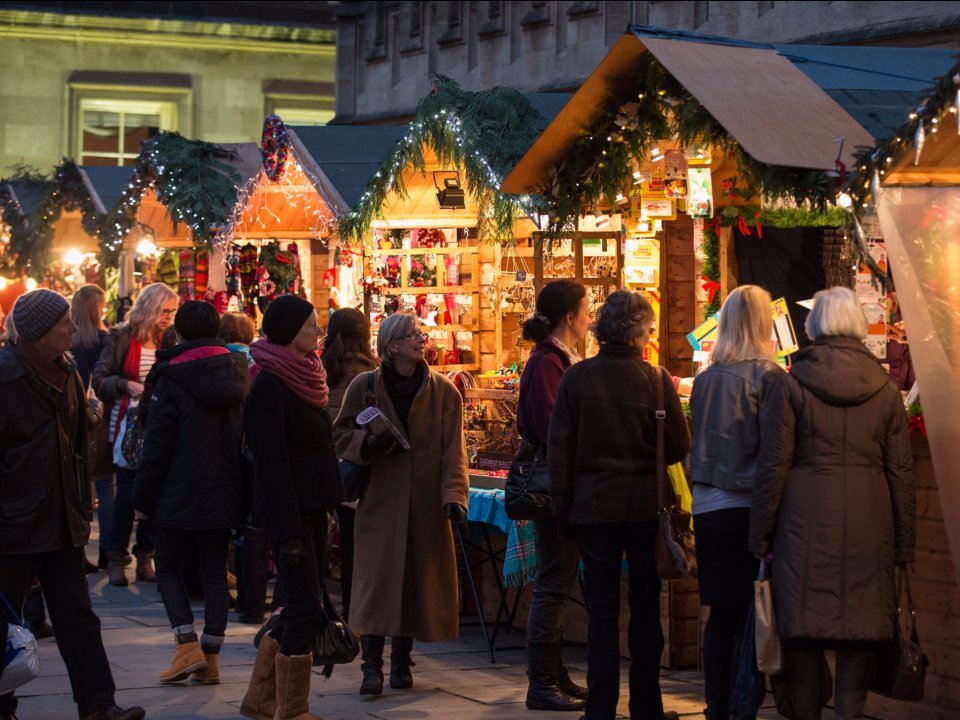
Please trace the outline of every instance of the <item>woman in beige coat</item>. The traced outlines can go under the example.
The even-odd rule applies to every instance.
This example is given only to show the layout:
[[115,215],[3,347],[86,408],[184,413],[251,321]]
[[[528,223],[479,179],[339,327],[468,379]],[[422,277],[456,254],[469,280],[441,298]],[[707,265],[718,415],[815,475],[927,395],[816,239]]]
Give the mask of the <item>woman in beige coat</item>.
[[[412,687],[410,651],[413,639],[429,642],[455,638],[458,634],[458,592],[455,549],[450,522],[465,522],[468,491],[467,459],[462,431],[462,400],[454,385],[444,375],[431,371],[422,358],[425,340],[412,313],[395,313],[381,323],[376,344],[382,367],[372,372],[373,394],[368,391],[371,372],[358,375],[348,388],[334,431],[338,457],[371,467],[371,476],[358,505],[355,532],[355,559],[350,614],[351,626],[362,635],[363,658],[361,694],[380,695],[383,686],[382,659],[385,636],[392,636],[390,685],[395,688]],[[408,451],[381,422],[365,427],[357,426],[356,415],[375,404],[411,447]]]

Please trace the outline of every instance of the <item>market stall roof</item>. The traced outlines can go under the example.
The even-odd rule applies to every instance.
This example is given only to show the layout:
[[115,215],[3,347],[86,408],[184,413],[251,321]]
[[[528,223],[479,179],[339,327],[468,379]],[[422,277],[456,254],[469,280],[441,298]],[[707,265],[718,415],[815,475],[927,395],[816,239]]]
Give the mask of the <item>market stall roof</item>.
[[81,174],[99,213],[106,213],[118,203],[127,187],[133,172],[133,168],[128,166],[82,166],[80,170]]
[[[774,46],[632,25],[501,185],[504,192],[526,193],[541,185],[548,174],[584,131],[614,102],[625,102],[635,90],[633,74],[638,59],[648,51],[707,109],[752,158],[770,165],[831,170],[837,155],[837,138],[846,138],[841,159],[851,167],[857,146],[873,146],[874,138],[852,115],[858,115],[876,129],[886,114],[885,107],[899,108],[914,98],[910,95],[936,76],[946,57],[939,51],[922,51],[897,65],[897,58],[881,61],[875,48],[820,48],[796,45]],[[889,77],[888,90],[879,89],[884,77]],[[870,63],[879,63],[879,69],[870,70]]]
[[48,193],[50,189],[47,184],[30,180],[11,179],[3,182],[9,197],[18,204],[23,216],[28,218],[32,216]]

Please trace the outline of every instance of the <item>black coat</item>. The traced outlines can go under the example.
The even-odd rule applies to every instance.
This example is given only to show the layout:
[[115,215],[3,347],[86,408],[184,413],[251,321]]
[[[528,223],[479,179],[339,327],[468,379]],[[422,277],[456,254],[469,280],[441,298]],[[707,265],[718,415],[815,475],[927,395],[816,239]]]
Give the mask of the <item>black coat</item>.
[[[149,400],[149,412],[142,454],[137,471],[132,500],[134,508],[151,516],[157,526],[184,529],[220,529],[237,527],[241,518],[244,491],[240,463],[244,398],[249,388],[249,374],[246,359],[239,354],[226,352],[222,341],[204,340],[182,344],[158,354],[158,362],[152,374],[156,381]],[[224,350],[224,354],[210,355],[218,349]]]
[[280,378],[266,370],[261,370],[255,380],[246,404],[246,421],[249,443],[254,456],[254,511],[262,516],[276,543],[301,535],[301,515],[320,512],[333,508],[345,500],[332,437],[332,426],[326,410],[312,407],[290,390]]
[[[655,369],[642,359],[641,352],[634,347],[604,344],[597,356],[573,365],[563,374],[549,426],[548,457],[551,499],[558,515],[575,524],[585,524],[653,521],[657,516],[657,487],[655,481],[657,461],[657,440],[656,419],[658,378]],[[668,465],[682,460],[689,448],[689,434],[678,396],[668,373],[663,372],[665,412],[665,460]]]
[[27,368],[10,343],[0,349],[0,554],[20,554],[45,552],[85,546],[89,537],[91,514],[90,483],[86,473],[87,421],[85,394],[78,375],[73,368],[63,393],[56,393]]

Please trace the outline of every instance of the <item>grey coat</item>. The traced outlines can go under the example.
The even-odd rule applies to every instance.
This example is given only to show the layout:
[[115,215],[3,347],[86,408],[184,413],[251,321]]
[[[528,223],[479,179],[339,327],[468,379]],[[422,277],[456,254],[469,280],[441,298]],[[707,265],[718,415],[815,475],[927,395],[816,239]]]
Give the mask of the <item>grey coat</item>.
[[899,391],[864,345],[855,339],[832,337],[818,341],[798,353],[790,373],[778,385],[771,400],[781,406],[776,430],[761,450],[751,512],[750,550],[758,555],[773,551],[773,595],[781,637],[866,641],[890,639],[895,606],[894,573],[896,563],[912,561],[914,550],[914,481],[907,418]]

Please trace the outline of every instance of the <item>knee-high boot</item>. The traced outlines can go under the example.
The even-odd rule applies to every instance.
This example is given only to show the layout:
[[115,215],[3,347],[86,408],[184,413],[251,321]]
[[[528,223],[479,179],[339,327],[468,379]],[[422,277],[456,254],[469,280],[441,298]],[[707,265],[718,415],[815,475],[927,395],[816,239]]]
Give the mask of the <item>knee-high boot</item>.
[[362,660],[361,669],[363,673],[363,679],[359,691],[360,695],[382,695],[384,676],[382,671],[383,663],[384,636],[364,635],[361,639]]
[[528,677],[529,683],[526,704],[528,709],[559,711],[573,711],[585,709],[585,701],[569,696],[560,688],[558,675],[560,665],[562,648],[560,643],[528,643]]

